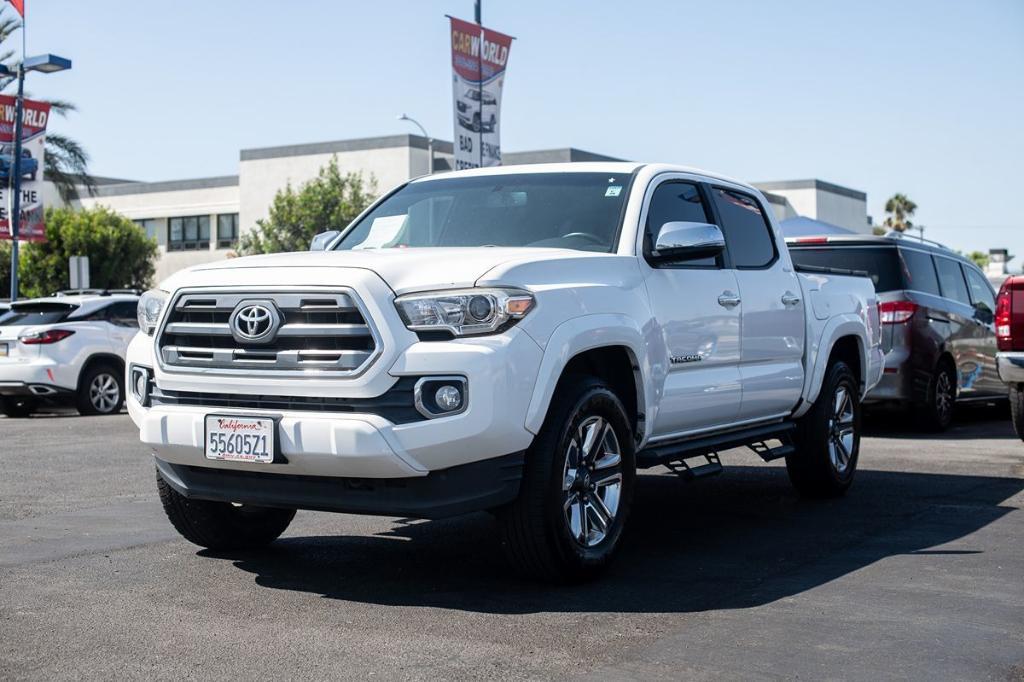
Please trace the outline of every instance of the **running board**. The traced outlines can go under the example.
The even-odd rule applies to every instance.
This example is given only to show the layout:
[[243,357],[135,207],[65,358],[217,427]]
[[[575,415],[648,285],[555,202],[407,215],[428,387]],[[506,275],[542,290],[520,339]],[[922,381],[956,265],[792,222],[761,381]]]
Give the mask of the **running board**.
[[[792,432],[796,425],[790,421],[765,425],[755,426],[723,433],[655,444],[637,452],[636,459],[638,468],[643,469],[662,465],[667,466],[674,471],[673,464],[685,470],[691,470],[695,468],[686,464],[686,460],[698,457],[705,457],[708,461],[696,469],[703,469],[711,473],[718,473],[704,467],[722,469],[716,453],[733,448],[747,446],[765,461],[771,461],[785,456],[795,451],[792,441]],[[771,440],[779,440],[782,444],[771,448],[766,443]],[[691,477],[684,472],[683,476]]]

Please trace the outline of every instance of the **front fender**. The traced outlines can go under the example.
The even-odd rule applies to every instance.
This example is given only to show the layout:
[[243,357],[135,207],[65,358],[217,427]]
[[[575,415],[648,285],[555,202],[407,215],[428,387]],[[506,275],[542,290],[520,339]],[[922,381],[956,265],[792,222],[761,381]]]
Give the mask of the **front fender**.
[[535,434],[539,433],[549,408],[554,391],[564,369],[572,358],[586,351],[602,347],[623,346],[629,352],[635,368],[639,368],[639,378],[637,382],[637,404],[645,414],[652,415],[654,391],[650,390],[651,369],[648,362],[642,330],[635,320],[625,315],[608,313],[602,313],[577,317],[564,322],[555,328],[546,344],[537,379],[526,415],[526,429]]

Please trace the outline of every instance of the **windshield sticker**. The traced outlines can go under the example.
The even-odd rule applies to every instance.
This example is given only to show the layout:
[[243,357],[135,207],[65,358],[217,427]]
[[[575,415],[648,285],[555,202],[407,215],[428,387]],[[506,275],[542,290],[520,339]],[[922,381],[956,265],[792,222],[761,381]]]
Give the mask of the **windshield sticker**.
[[614,185],[606,187],[605,197],[616,197],[620,195],[623,186],[618,185]]
[[353,247],[353,249],[365,249],[384,248],[397,239],[406,219],[406,214],[392,216],[384,216],[376,218],[371,225],[369,233],[363,242]]

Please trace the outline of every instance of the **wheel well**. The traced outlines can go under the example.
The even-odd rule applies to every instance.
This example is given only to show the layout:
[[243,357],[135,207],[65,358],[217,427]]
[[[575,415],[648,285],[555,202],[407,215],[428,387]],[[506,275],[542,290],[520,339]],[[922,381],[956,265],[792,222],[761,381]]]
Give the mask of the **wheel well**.
[[575,374],[583,374],[598,377],[607,383],[622,401],[634,429],[634,434],[640,434],[639,423],[641,412],[639,407],[638,380],[639,369],[632,353],[625,346],[610,346],[591,349],[580,353],[571,359],[562,372],[561,378]]
[[83,366],[80,372],[77,386],[81,387],[81,380],[86,376],[87,372],[98,365],[112,365],[123,374],[125,370],[125,364],[123,359],[116,355],[110,354],[97,354],[90,357]]
[[829,359],[829,366],[839,360],[845,362],[851,369],[859,382],[863,384],[864,378],[859,338],[851,335],[842,337],[836,341],[832,348]]

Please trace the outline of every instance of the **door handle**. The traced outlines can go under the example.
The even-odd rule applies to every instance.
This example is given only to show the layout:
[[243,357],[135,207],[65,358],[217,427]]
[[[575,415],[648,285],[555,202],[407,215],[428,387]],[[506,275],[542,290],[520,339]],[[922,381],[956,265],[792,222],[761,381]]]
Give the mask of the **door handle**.
[[741,303],[741,298],[736,294],[727,290],[718,297],[718,302],[722,307],[729,308],[733,308]]
[[782,303],[787,307],[794,307],[801,302],[801,298],[788,290],[781,298]]

